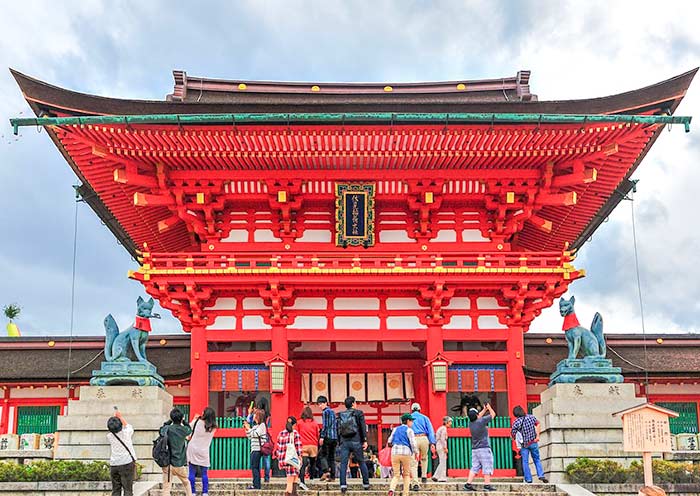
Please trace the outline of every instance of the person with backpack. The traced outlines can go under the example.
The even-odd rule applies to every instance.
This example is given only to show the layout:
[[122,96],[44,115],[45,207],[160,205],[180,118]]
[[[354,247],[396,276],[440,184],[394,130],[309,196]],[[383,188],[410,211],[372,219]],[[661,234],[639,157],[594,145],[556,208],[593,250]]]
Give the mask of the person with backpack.
[[512,438],[516,441],[516,445],[520,453],[522,460],[523,475],[526,483],[532,483],[532,474],[529,465],[529,459],[532,457],[536,470],[540,482],[548,483],[540,459],[539,445],[540,424],[536,417],[528,413],[519,405],[513,408],[513,414],[516,418],[512,425],[511,434]]
[[300,478],[299,487],[306,492],[308,489],[304,482],[306,469],[308,468],[308,475],[310,480],[314,479],[318,454],[320,425],[314,421],[312,409],[308,406],[303,409],[301,416],[301,420],[297,425],[297,430],[300,434],[302,445],[302,457],[303,463],[300,472]]
[[319,465],[322,473],[321,480],[334,482],[335,478],[335,454],[338,443],[337,424],[336,413],[329,407],[327,397],[320,395],[317,399],[317,403],[322,411],[322,426],[319,435],[320,452],[319,461]]
[[198,471],[201,475],[202,483],[202,496],[207,496],[209,483],[208,476],[208,469],[210,465],[210,448],[216,428],[216,413],[212,408],[206,407],[201,415],[195,417],[191,436],[187,448],[187,457],[189,465],[189,477],[192,493],[195,494],[195,482]]
[[136,472],[136,461],[132,438],[134,433],[133,427],[127,423],[115,406],[115,411],[114,416],[109,418],[107,424],[108,431],[107,438],[110,444],[110,473],[112,485],[112,496],[122,496],[122,489],[124,496],[133,496],[133,484]]
[[340,444],[340,487],[341,493],[347,493],[347,472],[350,453],[352,453],[355,461],[358,463],[362,475],[363,487],[367,491],[370,487],[368,473],[363,454],[363,449],[367,449],[367,429],[363,411],[355,409],[355,398],[350,396],[345,399],[344,403],[346,410],[339,412],[337,416],[337,425]]
[[263,446],[267,452],[269,448],[268,434],[265,419],[265,414],[263,410],[255,409],[253,416],[254,425],[252,427],[248,421],[244,421],[244,427],[247,436],[250,440],[250,464],[253,482],[247,489],[261,489],[260,473],[261,465],[261,461],[263,454]]
[[[416,437],[416,443],[418,447],[419,457],[412,462],[411,477],[412,475],[412,488],[415,492],[420,489],[420,483],[427,483],[428,461],[429,452],[435,453],[435,445],[436,441],[433,427],[429,418],[425,415],[421,413],[421,404],[414,402],[411,407],[413,419],[413,430]],[[421,468],[421,479],[418,478],[418,470],[419,460]]]
[[297,490],[299,474],[302,462],[302,449],[301,438],[299,434],[294,428],[297,423],[296,417],[290,416],[287,420],[285,427],[278,435],[276,446],[276,456],[278,460],[278,465],[280,469],[285,471],[286,477],[286,483],[285,496],[295,496],[298,494]]
[[490,445],[488,429],[488,425],[496,415],[493,409],[489,403],[485,403],[483,408],[480,413],[474,408],[468,409],[469,426],[472,442],[472,466],[469,473],[467,482],[464,486],[465,491],[475,491],[472,482],[480,470],[483,471],[484,481],[483,491],[494,491],[495,489],[490,485],[491,477],[494,471],[493,454]]
[[[184,414],[179,408],[173,408],[170,413],[170,420],[165,422],[161,428],[159,433],[161,437],[156,441],[156,449],[161,446],[159,455],[163,455],[163,450],[162,445],[165,444],[165,448],[169,454],[167,466],[160,465],[163,469],[163,483],[162,496],[170,496],[173,476],[178,478],[184,487],[186,496],[192,496],[191,486],[188,478],[187,459],[186,446],[187,448],[187,438],[191,435],[192,431],[188,423],[184,421]],[[166,442],[161,442],[161,438]]]
[[402,424],[393,429],[387,442],[387,446],[391,447],[391,460],[393,473],[393,477],[390,483],[388,496],[394,496],[394,492],[401,476],[403,477],[403,489],[402,496],[408,496],[410,489],[412,466],[413,462],[419,455],[418,448],[416,442],[415,435],[412,429],[414,418],[412,414],[406,413],[401,416]]

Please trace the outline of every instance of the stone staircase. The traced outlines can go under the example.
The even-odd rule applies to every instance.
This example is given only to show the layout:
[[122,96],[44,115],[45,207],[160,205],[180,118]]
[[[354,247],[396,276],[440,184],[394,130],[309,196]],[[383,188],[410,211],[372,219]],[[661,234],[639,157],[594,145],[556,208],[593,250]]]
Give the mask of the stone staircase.
[[[531,495],[564,496],[568,494],[557,490],[554,484],[531,484],[517,483],[507,479],[491,482],[496,491],[487,492],[482,490],[483,484],[481,478],[474,485],[477,491],[467,492],[462,488],[467,479],[454,479],[446,483],[438,483],[430,482],[423,484],[420,491],[411,491],[410,495],[445,496],[483,496],[487,495],[496,496]],[[239,480],[220,480],[210,481],[209,496],[284,496],[285,484],[283,479],[274,479],[269,483],[263,483],[262,490],[246,490],[251,481]],[[370,479],[371,486],[368,491],[364,491],[359,480],[349,480],[347,495],[364,496],[386,496],[389,484],[387,479]],[[316,481],[306,482],[310,490],[306,491],[299,490],[299,496],[341,496],[338,482],[330,483],[324,483]],[[174,482],[171,494],[175,496],[184,496],[185,492],[179,482]],[[148,496],[162,496],[160,485],[149,491]],[[400,484],[396,492],[397,496],[401,495],[402,485]],[[201,491],[199,481],[196,488]]]

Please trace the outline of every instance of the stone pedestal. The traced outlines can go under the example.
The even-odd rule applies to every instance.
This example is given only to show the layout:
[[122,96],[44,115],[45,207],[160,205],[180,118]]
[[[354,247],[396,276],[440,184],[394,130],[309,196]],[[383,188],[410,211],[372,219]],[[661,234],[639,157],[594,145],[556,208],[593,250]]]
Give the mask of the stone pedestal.
[[93,371],[90,383],[93,386],[119,386],[128,385],[151,386],[158,386],[164,389],[164,379],[157,372],[155,365],[147,362],[115,361],[109,361],[105,362],[101,362],[101,368]]
[[612,366],[612,360],[600,357],[584,357],[584,358],[571,360],[567,359],[561,360],[557,365],[556,371],[551,375],[549,385],[551,386],[558,383],[623,383],[623,377],[621,373],[621,368]]
[[156,386],[82,386],[80,390],[80,400],[69,400],[67,415],[58,417],[58,438],[55,458],[75,460],[109,460],[110,448],[107,438],[107,421],[114,413],[114,406],[117,406],[123,417],[135,430],[133,441],[137,460],[144,468],[142,477],[153,478],[162,474],[161,468],[156,465],[151,458],[152,442],[157,436],[158,430],[168,418],[173,405],[172,396],[163,389]]
[[623,444],[622,419],[612,416],[613,413],[644,403],[644,400],[636,397],[634,384],[604,384],[582,383],[580,384],[555,384],[541,394],[541,405],[532,412],[541,421],[540,452],[544,470],[550,481],[554,483],[567,482],[564,469],[578,458],[609,459],[619,462],[626,466],[634,460],[640,458],[637,454],[623,452]]

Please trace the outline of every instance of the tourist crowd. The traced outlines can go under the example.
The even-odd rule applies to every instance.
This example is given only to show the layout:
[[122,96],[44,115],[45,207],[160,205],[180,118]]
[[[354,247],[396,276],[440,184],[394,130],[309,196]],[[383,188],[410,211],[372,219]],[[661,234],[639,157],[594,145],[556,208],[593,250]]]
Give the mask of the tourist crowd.
[[[293,415],[287,418],[284,429],[273,439],[270,433],[270,407],[265,398],[251,404],[243,425],[250,444],[251,490],[261,489],[261,470],[267,483],[270,479],[271,457],[276,458],[279,469],[286,474],[285,496],[298,495],[298,489],[309,490],[304,481],[315,478],[332,483],[338,477],[341,493],[348,492],[347,476],[361,477],[364,490],[370,489],[370,477],[391,477],[388,496],[394,496],[398,483],[403,480],[402,495],[407,496],[411,490],[417,491],[428,481],[429,459],[433,458],[432,481],[447,482],[448,429],[453,425],[451,417],[445,416],[436,431],[429,418],[421,412],[421,404],[411,404],[411,412],[401,415],[401,424],[392,430],[385,449],[380,452],[369,450],[365,417],[352,396],[345,399],[343,408],[337,413],[331,408],[325,396],[319,396],[316,403],[321,410],[321,423],[316,422],[311,408],[307,406],[302,410],[299,421]],[[181,482],[187,496],[194,494],[196,478],[202,478],[202,495],[207,496],[210,447],[217,427],[215,411],[210,407],[194,417],[192,427],[186,422],[182,411],[175,407],[170,413],[170,418],[161,428],[153,449],[154,460],[163,470],[163,496],[170,496],[173,478]],[[114,496],[132,496],[136,459],[132,438],[135,429],[117,412],[107,422],[108,432],[107,437],[111,447],[110,465]],[[494,459],[489,437],[489,425],[496,415],[491,405],[487,403],[480,410],[471,407],[467,412],[471,434],[471,468],[464,490],[474,491],[473,481],[480,471],[483,475],[485,492],[494,490],[490,483],[494,468]],[[539,447],[540,423],[518,405],[513,411],[512,435],[522,460],[524,481],[532,483],[529,461],[533,461],[539,481],[547,483],[540,460]]]

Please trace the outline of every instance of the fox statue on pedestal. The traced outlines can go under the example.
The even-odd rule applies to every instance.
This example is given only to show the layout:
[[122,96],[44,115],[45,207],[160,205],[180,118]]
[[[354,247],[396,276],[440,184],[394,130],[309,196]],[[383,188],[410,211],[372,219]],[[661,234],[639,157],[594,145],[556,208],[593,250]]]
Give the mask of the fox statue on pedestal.
[[606,358],[606,344],[603,332],[603,320],[601,315],[597,311],[594,315],[590,330],[580,326],[579,322],[574,311],[575,298],[572,295],[569,301],[561,297],[559,303],[560,314],[564,319],[562,330],[564,331],[568,346],[568,360],[572,360],[576,359],[580,349],[583,353],[583,357],[602,358]]
[[131,360],[128,355],[129,344],[139,362],[149,363],[146,357],[146,346],[151,329],[150,318],[159,318],[161,316],[152,312],[155,303],[153,297],[146,301],[140,295],[137,300],[137,315],[134,325],[120,333],[118,325],[110,313],[104,320],[106,336],[105,347],[105,357],[107,362],[130,362]]

